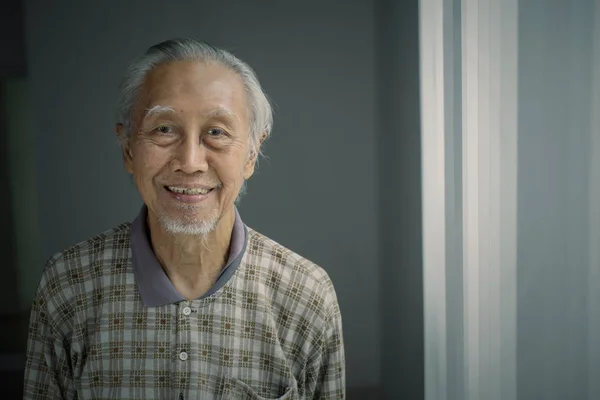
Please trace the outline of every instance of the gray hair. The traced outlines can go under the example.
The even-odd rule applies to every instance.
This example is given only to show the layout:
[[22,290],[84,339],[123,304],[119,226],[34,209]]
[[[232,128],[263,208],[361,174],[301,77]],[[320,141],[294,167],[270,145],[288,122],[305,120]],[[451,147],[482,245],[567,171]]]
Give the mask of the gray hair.
[[208,43],[187,38],[167,40],[151,47],[131,65],[121,84],[120,91],[120,96],[117,107],[117,117],[124,129],[121,138],[122,145],[126,145],[130,138],[132,125],[131,118],[138,100],[139,92],[148,73],[161,64],[178,61],[191,61],[216,62],[238,74],[243,81],[250,114],[250,127],[249,134],[251,155],[260,155],[260,141],[269,137],[272,129],[273,118],[271,105],[258,80],[256,74],[250,66],[227,51],[213,46]]

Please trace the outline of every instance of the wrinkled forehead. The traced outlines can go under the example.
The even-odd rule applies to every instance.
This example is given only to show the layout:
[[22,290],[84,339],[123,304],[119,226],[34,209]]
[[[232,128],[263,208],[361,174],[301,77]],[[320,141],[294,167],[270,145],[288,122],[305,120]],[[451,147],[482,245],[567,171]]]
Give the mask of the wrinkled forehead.
[[193,62],[175,62],[158,66],[148,74],[141,88],[138,104],[138,115],[144,117],[162,113],[194,112],[207,118],[216,117],[234,117],[242,122],[247,122],[250,116],[243,80],[238,74],[225,67],[215,63]]

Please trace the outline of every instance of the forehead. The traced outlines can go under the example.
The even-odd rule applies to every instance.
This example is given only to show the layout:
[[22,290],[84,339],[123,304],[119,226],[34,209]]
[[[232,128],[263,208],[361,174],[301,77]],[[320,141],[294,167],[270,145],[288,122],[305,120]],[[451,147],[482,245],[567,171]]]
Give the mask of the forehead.
[[151,71],[146,78],[141,90],[140,101],[142,109],[149,109],[158,105],[171,107],[178,112],[192,112],[204,115],[208,115],[217,110],[243,118],[247,118],[247,111],[244,87],[242,79],[234,72],[216,63],[179,61],[158,66]]

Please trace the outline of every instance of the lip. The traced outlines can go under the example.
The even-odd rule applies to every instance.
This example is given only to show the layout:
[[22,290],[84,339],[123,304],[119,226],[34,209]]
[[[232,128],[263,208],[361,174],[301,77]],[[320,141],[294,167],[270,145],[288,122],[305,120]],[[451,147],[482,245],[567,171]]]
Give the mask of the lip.
[[187,185],[169,185],[169,186],[181,188],[199,188],[211,190],[205,194],[189,194],[175,193],[169,190],[168,190],[167,186],[163,186],[163,188],[168,195],[172,198],[179,201],[190,204],[200,203],[210,196],[215,190],[215,188],[208,187],[200,185],[193,185],[195,186]]

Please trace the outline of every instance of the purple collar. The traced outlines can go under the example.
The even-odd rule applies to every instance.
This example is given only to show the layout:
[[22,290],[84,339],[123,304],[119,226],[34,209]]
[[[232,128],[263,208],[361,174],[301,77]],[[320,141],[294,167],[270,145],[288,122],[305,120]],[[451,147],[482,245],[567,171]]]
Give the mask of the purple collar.
[[[186,300],[174,287],[156,257],[149,241],[148,230],[146,220],[148,210],[144,204],[138,216],[131,225],[131,239],[133,270],[136,283],[144,305],[148,307],[157,307]],[[235,213],[235,219],[231,238],[229,258],[226,265],[213,286],[202,298],[208,297],[216,292],[228,281],[238,268],[247,244],[247,230],[236,208]]]

